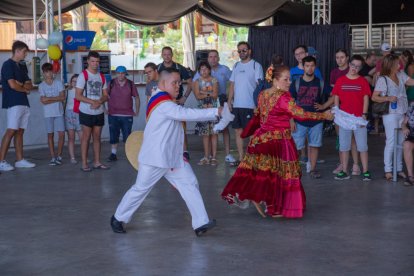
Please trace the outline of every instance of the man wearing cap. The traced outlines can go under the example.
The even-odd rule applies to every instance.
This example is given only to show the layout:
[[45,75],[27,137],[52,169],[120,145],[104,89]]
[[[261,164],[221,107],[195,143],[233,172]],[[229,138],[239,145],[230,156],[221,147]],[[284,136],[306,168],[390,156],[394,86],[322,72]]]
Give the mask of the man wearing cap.
[[[140,100],[136,87],[132,81],[126,78],[128,74],[125,66],[118,66],[116,69],[116,79],[111,80],[108,91],[109,98],[108,101],[108,117],[110,137],[111,151],[108,161],[112,162],[117,160],[117,147],[119,142],[119,138],[121,131],[124,143],[131,132],[133,121],[133,116],[139,116]],[[133,107],[135,101],[135,112]]]

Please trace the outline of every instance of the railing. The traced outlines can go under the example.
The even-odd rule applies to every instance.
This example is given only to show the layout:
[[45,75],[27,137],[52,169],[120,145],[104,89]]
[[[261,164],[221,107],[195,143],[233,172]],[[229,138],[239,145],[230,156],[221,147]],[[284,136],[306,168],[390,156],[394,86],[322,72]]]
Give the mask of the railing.
[[[414,48],[414,22],[407,22],[403,23],[376,24],[372,24],[371,43],[371,49],[379,49],[382,43],[387,42],[394,48]],[[364,49],[369,49],[368,32],[368,25],[351,25],[350,30],[352,38],[352,50]]]

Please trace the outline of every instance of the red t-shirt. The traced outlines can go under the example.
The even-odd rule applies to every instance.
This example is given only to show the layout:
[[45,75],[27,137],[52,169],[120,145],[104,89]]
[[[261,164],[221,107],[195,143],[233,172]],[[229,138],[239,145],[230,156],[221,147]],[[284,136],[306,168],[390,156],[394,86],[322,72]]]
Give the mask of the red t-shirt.
[[340,109],[350,114],[352,114],[358,117],[361,117],[363,112],[364,98],[365,94],[369,97],[371,96],[371,92],[369,84],[365,78],[360,76],[355,79],[350,79],[346,76],[341,76],[337,81],[332,91],[332,95],[338,95],[340,102]]
[[341,70],[338,68],[333,69],[330,74],[330,83],[331,85],[335,85],[336,81],[342,76],[346,75],[349,71],[349,65],[346,69],[342,70]]

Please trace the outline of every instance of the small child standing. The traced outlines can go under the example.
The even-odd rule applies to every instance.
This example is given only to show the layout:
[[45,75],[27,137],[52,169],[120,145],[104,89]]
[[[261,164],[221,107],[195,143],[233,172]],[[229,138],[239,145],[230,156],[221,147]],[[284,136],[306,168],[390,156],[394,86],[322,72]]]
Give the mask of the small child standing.
[[68,134],[68,147],[69,153],[71,160],[69,161],[73,164],[77,164],[77,161],[75,157],[75,138],[76,140],[75,134],[77,133],[80,141],[82,135],[81,128],[79,121],[79,113],[74,112],[75,86],[78,78],[78,74],[75,74],[71,77],[69,87],[67,91],[65,109],[65,124],[66,130]]
[[[62,164],[62,153],[64,144],[65,132],[65,128],[63,114],[63,107],[62,103],[65,99],[64,88],[62,82],[54,79],[53,71],[53,67],[51,63],[46,63],[42,65],[42,69],[44,80],[39,86],[40,100],[44,107],[44,113],[46,128],[48,136],[48,145],[52,159],[50,160],[49,165],[53,166]],[[58,132],[58,145],[57,154],[55,154],[54,145],[54,132]]]

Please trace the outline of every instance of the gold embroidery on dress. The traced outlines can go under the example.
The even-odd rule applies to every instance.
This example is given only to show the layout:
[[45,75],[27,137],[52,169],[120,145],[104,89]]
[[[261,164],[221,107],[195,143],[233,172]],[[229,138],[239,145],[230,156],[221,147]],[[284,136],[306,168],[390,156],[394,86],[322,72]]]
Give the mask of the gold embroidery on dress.
[[261,115],[260,120],[261,124],[265,123],[271,110],[274,108],[280,97],[284,92],[278,89],[271,88],[266,90],[262,93],[262,94],[259,100],[258,108],[257,108]]
[[305,111],[301,108],[297,106],[293,98],[288,102],[288,110],[296,117],[306,119],[320,120],[324,120],[326,118],[325,117],[324,113],[307,112]]
[[281,179],[299,179],[301,174],[301,168],[298,160],[292,161],[286,161],[274,156],[262,154],[246,154],[239,166],[239,168],[250,170],[271,171],[269,172],[276,173]]
[[253,147],[259,144],[267,143],[268,142],[272,140],[291,139],[291,133],[290,129],[280,129],[282,130],[277,130],[269,131],[258,136],[253,137],[250,142],[249,146]]

